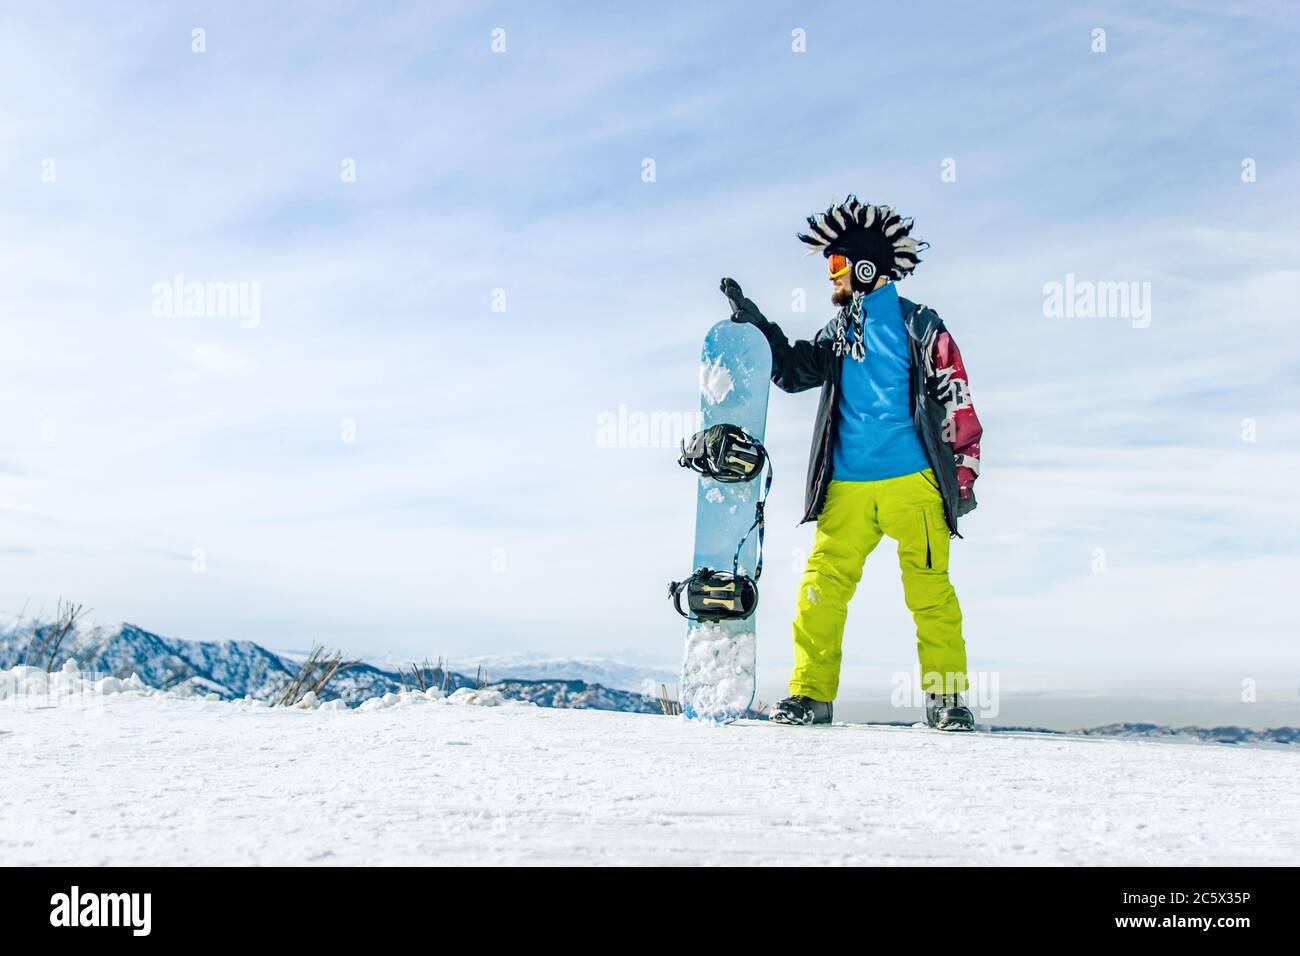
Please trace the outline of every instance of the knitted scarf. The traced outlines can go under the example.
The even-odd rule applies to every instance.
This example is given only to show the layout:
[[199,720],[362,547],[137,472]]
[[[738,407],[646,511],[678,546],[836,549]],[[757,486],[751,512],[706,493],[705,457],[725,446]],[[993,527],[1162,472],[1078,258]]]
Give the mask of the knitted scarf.
[[[855,291],[849,304],[842,307],[834,320],[833,332],[835,337],[832,346],[833,353],[840,357],[848,354],[854,361],[861,362],[865,359],[865,347],[864,324],[862,300],[865,294],[860,291]],[[850,321],[852,322],[853,336],[852,343],[847,340],[846,333]]]

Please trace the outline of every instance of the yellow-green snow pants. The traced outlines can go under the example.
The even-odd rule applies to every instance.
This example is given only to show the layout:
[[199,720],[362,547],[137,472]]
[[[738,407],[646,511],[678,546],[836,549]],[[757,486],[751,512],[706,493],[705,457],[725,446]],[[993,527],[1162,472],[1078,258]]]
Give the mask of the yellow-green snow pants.
[[860,579],[866,559],[885,534],[897,541],[906,604],[915,618],[923,690],[934,693],[954,693],[966,690],[966,657],[960,605],[949,579],[949,537],[940,494],[930,468],[910,475],[875,481],[831,481],[818,521],[813,548],[800,582],[794,626],[794,670],[788,687],[791,693],[829,702],[837,697],[841,663],[841,647],[848,606]]

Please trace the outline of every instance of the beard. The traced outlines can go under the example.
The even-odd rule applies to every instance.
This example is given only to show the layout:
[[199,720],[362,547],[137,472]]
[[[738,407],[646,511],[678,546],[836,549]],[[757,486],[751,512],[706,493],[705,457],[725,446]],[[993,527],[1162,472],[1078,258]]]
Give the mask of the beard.
[[847,289],[835,289],[832,293],[831,300],[834,306],[841,307],[849,305],[852,301],[852,292]]

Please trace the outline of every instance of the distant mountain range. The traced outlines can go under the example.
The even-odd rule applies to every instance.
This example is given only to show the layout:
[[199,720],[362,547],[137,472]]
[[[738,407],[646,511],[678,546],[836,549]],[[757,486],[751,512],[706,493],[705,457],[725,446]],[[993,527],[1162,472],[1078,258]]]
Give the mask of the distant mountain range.
[[1082,730],[1077,732],[1084,735],[1133,737],[1189,737],[1208,742],[1227,743],[1261,743],[1300,744],[1300,728],[1290,727],[1271,728],[1263,730],[1254,730],[1233,726],[1205,728],[1191,726],[1174,728],[1146,723],[1116,723]]
[[[463,674],[477,674],[480,666],[486,679],[493,682],[521,679],[528,680],[545,680],[582,681],[608,688],[640,694],[647,688],[647,681],[658,692],[658,684],[676,685],[678,674],[660,667],[640,665],[603,657],[560,657],[534,652],[457,657],[448,663]],[[377,666],[389,665],[406,667],[405,662],[375,661]]]
[[[115,628],[79,627],[69,633],[57,655],[56,666],[70,657],[85,669],[125,679],[135,672],[146,685],[183,695],[274,700],[289,684],[306,655],[277,653],[251,641],[202,642],[162,637],[128,622]],[[563,659],[532,653],[466,658],[457,662],[457,670],[432,668],[423,679],[449,691],[476,685],[481,664],[485,686],[498,690],[505,698],[529,701],[544,707],[608,710],[655,714],[663,713],[658,697],[641,693],[662,684],[675,685],[675,674],[604,658]],[[1070,732],[1095,736],[1193,739],[1228,744],[1300,744],[1300,728],[1285,727],[1257,730],[1235,727],[1173,727],[1144,723],[1117,723]],[[415,686],[409,669],[391,662],[362,664],[338,674],[327,687],[322,699],[340,699],[350,705]],[[24,663],[42,666],[47,662],[31,660],[31,648],[51,633],[52,623],[0,619],[0,670]],[[1058,734],[1062,731],[1032,727],[988,727],[989,732]]]
[[[1256,730],[1234,726],[1207,728],[1195,726],[1173,727],[1148,723],[1114,723],[1100,726],[1069,731],[1027,726],[988,726],[980,725],[977,729],[992,733],[1025,733],[1049,735],[1096,736],[1116,737],[1193,739],[1205,742],[1233,744],[1247,743],[1300,744],[1300,728],[1284,727]],[[914,726],[914,722],[898,721],[884,724],[888,726]]]
[[[115,628],[81,627],[69,633],[57,655],[56,666],[70,657],[85,669],[124,679],[134,672],[147,685],[183,695],[272,700],[286,688],[299,669],[302,656],[277,653],[250,641],[201,642],[162,637],[128,622]],[[484,683],[510,699],[529,700],[541,706],[662,713],[658,699],[584,680],[572,674],[590,673],[598,665],[615,674],[617,662],[577,661],[572,673],[564,674],[556,661],[548,661],[539,680],[516,676],[492,681],[491,675],[521,674],[523,667],[494,667]],[[350,705],[415,686],[409,671],[404,676],[397,667],[363,663],[336,675],[326,689],[322,699],[340,699]],[[43,666],[46,662],[32,659],[31,648],[55,628],[50,622],[0,622],[0,670],[24,663]],[[424,674],[426,680],[449,691],[478,684],[475,676],[434,668]]]

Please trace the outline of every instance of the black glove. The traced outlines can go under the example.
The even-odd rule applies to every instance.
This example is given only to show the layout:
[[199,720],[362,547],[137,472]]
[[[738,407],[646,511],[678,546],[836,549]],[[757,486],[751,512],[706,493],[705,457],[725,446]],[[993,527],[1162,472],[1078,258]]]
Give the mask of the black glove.
[[975,510],[978,505],[973,492],[973,488],[969,487],[965,489],[959,489],[959,496],[956,509],[956,513],[957,517],[961,517]]
[[973,487],[976,477],[974,470],[966,466],[957,466],[956,473],[959,496],[956,511],[957,516],[961,517],[975,509],[977,505],[973,491]]
[[755,304],[749,299],[745,297],[739,284],[733,279],[725,277],[721,279],[720,288],[729,301],[732,311],[732,321],[740,323],[749,323],[759,326],[767,324],[767,320]]

